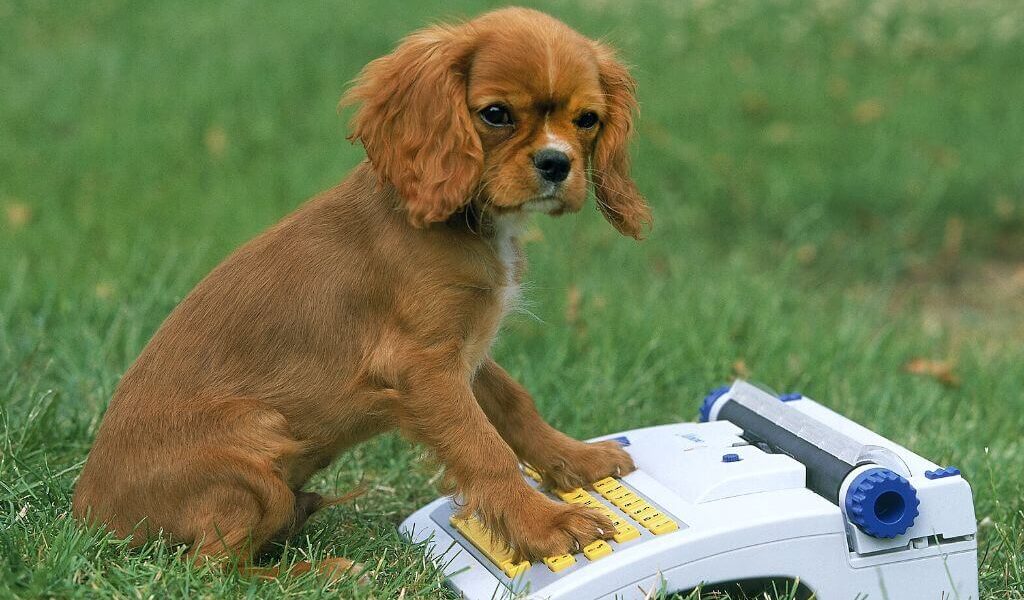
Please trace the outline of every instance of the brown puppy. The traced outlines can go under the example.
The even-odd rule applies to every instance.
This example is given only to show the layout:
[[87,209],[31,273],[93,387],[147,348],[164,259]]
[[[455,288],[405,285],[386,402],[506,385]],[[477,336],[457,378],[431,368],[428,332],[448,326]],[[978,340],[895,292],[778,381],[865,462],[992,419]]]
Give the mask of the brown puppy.
[[446,469],[446,479],[474,513],[529,559],[563,553],[612,533],[611,523],[591,509],[557,503],[523,483],[517,462],[530,463],[555,488],[568,488],[634,469],[630,457],[614,443],[585,444],[568,437],[541,420],[528,393],[488,355],[499,324],[515,295],[524,264],[514,237],[527,212],[577,212],[585,201],[589,171],[602,214],[621,232],[638,239],[651,214],[629,176],[626,144],[631,132],[634,82],[608,49],[540,12],[505,8],[460,25],[431,27],[407,37],[394,52],[369,64],[342,103],[359,105],[352,124],[369,157],[343,183],[312,200],[224,261],[172,312],[118,385],[74,494],[73,513],[140,542],[158,532],[204,556],[232,554],[246,558],[269,542],[292,535],[326,500],[301,490],[309,478],[350,446],[392,428],[429,447]]

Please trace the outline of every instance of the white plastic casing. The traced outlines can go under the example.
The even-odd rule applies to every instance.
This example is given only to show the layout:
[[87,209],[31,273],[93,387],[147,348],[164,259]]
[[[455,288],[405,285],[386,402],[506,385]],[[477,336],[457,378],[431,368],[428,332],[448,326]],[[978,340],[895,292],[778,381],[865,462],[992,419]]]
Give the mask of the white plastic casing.
[[[874,539],[848,523],[841,507],[805,488],[805,466],[786,455],[768,454],[742,440],[740,429],[726,421],[666,425],[611,434],[598,439],[625,438],[638,470],[621,479],[680,523],[679,531],[613,545],[613,554],[592,562],[577,554],[577,564],[555,575],[538,561],[521,578],[510,582],[446,523],[454,507],[448,498],[440,498],[411,515],[399,528],[412,541],[423,542],[448,577],[448,584],[467,599],[536,598],[584,600],[590,598],[646,599],[653,590],[684,591],[701,585],[760,578],[797,578],[821,600],[872,599],[915,600],[978,599],[976,530],[970,486],[959,476],[928,480],[923,473],[938,466],[806,398],[790,405],[861,442],[890,449],[902,459],[921,502],[920,514],[907,534],[888,540]],[[741,460],[723,463],[724,454],[736,454]]]

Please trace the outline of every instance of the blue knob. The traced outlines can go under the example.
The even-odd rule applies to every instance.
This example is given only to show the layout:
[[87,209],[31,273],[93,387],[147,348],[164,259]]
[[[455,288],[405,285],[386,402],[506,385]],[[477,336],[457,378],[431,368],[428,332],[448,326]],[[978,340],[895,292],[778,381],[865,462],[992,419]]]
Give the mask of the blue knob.
[[708,422],[710,419],[710,412],[715,402],[723,395],[730,390],[731,386],[727,385],[713,389],[704,399],[699,409],[699,422]]
[[956,467],[951,466],[949,467],[941,467],[936,470],[928,470],[924,473],[926,478],[932,480],[956,476],[961,475],[961,471]]
[[905,533],[910,529],[919,513],[918,508],[920,503],[914,487],[904,478],[889,469],[879,467],[867,470],[858,475],[849,486],[844,500],[848,519],[866,534],[878,538],[892,538]]
[[722,462],[727,463],[738,462],[742,460],[738,454],[732,453],[727,453],[722,456]]

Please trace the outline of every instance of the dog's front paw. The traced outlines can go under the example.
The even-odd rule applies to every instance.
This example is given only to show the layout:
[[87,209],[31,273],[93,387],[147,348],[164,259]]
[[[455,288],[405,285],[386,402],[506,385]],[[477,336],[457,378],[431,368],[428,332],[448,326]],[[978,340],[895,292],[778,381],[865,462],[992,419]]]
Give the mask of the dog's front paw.
[[545,502],[543,508],[534,507],[521,513],[515,520],[507,524],[507,540],[517,555],[527,560],[536,560],[565,553],[575,553],[596,540],[610,538],[614,532],[614,526],[605,516],[592,509],[580,505]]
[[567,451],[549,461],[547,465],[538,465],[545,480],[545,484],[555,489],[566,490],[584,486],[609,476],[620,476],[632,472],[636,468],[630,455],[615,441],[610,440],[596,443],[578,443]]

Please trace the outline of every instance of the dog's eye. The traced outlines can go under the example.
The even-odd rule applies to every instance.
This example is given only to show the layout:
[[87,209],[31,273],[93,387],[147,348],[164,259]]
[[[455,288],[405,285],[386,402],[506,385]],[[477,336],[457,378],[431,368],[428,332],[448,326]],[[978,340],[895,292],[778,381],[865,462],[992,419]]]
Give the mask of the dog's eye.
[[588,111],[579,116],[574,122],[577,127],[584,129],[590,129],[597,125],[599,121],[599,117],[596,113]]
[[511,115],[507,109],[503,106],[498,104],[494,104],[486,107],[479,112],[481,119],[487,124],[494,127],[504,127],[511,126],[513,123]]

